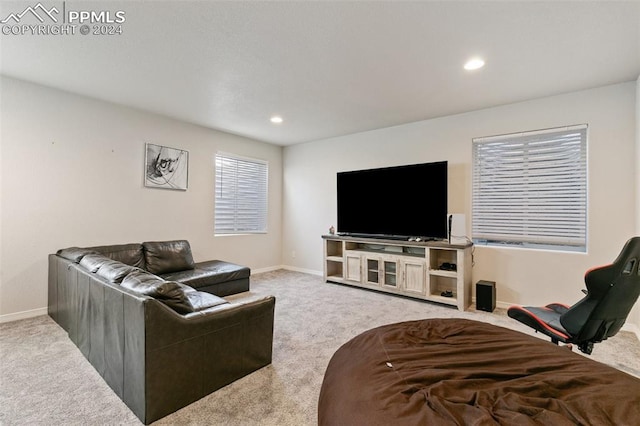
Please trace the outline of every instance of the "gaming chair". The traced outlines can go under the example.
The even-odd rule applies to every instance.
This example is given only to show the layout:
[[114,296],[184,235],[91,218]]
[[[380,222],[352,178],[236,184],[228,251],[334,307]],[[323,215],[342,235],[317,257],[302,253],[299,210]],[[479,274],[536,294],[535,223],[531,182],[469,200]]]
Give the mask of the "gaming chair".
[[508,316],[550,337],[553,343],[563,342],[569,344],[576,344],[581,351],[591,355],[594,344],[613,336],[621,329],[630,311],[640,294],[640,236],[636,236],[627,241],[621,252],[612,264],[590,269],[585,274],[586,296],[572,306],[554,303],[541,307],[531,307],[513,306],[508,309]]

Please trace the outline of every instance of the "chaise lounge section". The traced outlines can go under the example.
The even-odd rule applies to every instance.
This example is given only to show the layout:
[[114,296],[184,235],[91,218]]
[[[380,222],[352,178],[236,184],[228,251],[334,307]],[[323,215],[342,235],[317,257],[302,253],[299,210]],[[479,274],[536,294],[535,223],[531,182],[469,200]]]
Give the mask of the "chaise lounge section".
[[219,261],[194,263],[188,242],[181,240],[83,248],[71,247],[49,255],[49,315],[68,333],[69,337],[114,391],[144,424],[149,424],[270,363],[272,359],[273,328],[275,297],[238,296],[231,303],[214,293],[226,295],[248,290],[248,268]]
[[190,286],[200,291],[204,291],[221,297],[242,292],[249,291],[250,269],[245,266],[219,260],[213,260],[201,262],[194,262],[189,242],[185,240],[176,240],[175,241],[147,242],[93,247],[83,250],[92,250],[120,262],[143,269],[170,281],[177,281]]

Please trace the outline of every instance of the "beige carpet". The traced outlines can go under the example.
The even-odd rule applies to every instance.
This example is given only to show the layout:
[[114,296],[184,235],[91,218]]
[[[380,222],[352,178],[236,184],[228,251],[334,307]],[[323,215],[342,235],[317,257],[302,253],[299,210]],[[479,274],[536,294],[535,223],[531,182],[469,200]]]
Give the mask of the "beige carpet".
[[[252,276],[252,293],[276,295],[276,310],[273,363],[266,367],[158,421],[154,425],[316,425],[317,400],[325,369],[332,354],[346,341],[372,327],[401,321],[428,318],[459,317],[483,321],[533,334],[528,328],[507,317],[503,310],[490,313],[473,311],[461,312],[451,308],[339,285],[323,283],[321,277],[289,271],[276,271]],[[65,332],[47,316],[34,318],[0,325],[0,425],[140,425],[138,419],[111,390],[68,338]],[[596,345],[591,358],[640,377],[640,343],[633,333],[622,332],[610,340]]]

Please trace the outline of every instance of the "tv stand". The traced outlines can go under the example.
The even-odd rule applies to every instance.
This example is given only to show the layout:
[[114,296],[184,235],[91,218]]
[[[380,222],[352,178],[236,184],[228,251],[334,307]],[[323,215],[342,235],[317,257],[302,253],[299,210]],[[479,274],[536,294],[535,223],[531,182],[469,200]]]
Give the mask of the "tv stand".
[[460,310],[465,310],[471,303],[471,243],[461,244],[449,244],[443,241],[413,241],[363,237],[332,235],[323,235],[324,255],[324,281],[350,285],[455,306]]

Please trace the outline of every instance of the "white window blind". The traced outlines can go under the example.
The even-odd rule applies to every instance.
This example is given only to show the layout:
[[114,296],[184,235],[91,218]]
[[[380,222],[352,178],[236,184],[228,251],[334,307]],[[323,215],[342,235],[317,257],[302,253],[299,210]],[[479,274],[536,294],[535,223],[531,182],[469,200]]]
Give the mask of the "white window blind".
[[552,246],[581,251],[586,250],[587,204],[587,147],[586,143],[587,125],[574,126],[522,133],[473,139],[472,230],[474,242],[512,244],[534,247],[539,246]]
[[217,153],[215,159],[215,234],[256,233],[263,233],[267,231],[267,195],[268,165],[265,161],[240,157],[222,153]]

